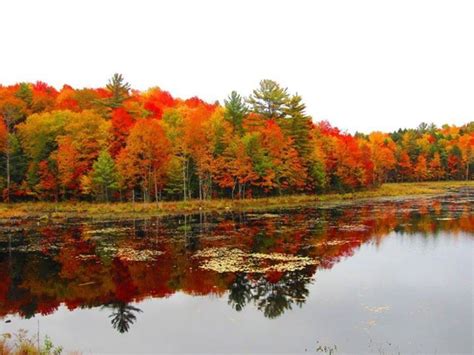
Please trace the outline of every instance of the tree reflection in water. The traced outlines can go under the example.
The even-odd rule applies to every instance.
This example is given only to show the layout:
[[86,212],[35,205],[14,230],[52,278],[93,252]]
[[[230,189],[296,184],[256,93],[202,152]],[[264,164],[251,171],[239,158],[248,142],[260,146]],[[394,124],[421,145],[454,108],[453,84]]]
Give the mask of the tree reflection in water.
[[119,302],[106,305],[102,307],[103,309],[110,308],[114,311],[110,315],[112,327],[121,333],[129,332],[128,331],[130,327],[136,320],[136,315],[133,313],[141,313],[142,310],[129,304]]
[[300,307],[304,304],[309,292],[306,286],[310,281],[311,276],[305,275],[304,271],[294,271],[285,273],[278,281],[273,282],[262,276],[257,280],[250,281],[247,274],[239,273],[229,288],[228,302],[236,311],[240,311],[249,303],[253,302],[259,310],[261,310],[266,317],[271,318],[275,318],[281,315],[287,310],[291,310],[293,303]]
[[[51,314],[64,304],[68,309],[102,307],[113,311],[110,315],[112,326],[120,333],[126,333],[136,321],[140,309],[131,305],[151,297],[157,299],[167,297],[179,292],[191,295],[209,295],[227,298],[228,304],[238,312],[252,304],[268,318],[275,318],[296,306],[301,307],[308,296],[308,286],[320,269],[329,269],[343,258],[350,257],[364,243],[378,244],[393,232],[408,238],[412,235],[438,238],[441,232],[449,232],[452,236],[461,233],[474,233],[474,215],[472,211],[472,190],[449,197],[364,203],[342,207],[323,209],[311,208],[278,212],[278,214],[250,213],[219,215],[198,215],[152,218],[144,220],[97,222],[82,220],[44,224],[31,220],[0,221],[0,318],[12,314],[31,317],[37,314]],[[295,270],[270,268],[275,260],[255,258],[251,261],[259,263],[254,272],[238,270],[222,271],[203,268],[202,260],[195,256],[200,251],[214,248],[242,251],[242,255],[263,255],[268,254],[306,257],[319,263]]]

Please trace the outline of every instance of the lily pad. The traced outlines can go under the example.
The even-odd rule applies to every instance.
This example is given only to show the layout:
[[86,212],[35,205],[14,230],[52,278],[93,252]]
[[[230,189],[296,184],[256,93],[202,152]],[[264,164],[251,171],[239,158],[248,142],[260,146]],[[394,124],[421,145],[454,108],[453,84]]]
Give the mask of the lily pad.
[[202,269],[209,270],[221,273],[230,272],[266,273],[270,271],[283,272],[300,270],[308,266],[317,265],[319,262],[308,257],[277,253],[248,253],[236,248],[221,247],[223,248],[207,248],[196,253],[193,257],[202,259],[200,266]]

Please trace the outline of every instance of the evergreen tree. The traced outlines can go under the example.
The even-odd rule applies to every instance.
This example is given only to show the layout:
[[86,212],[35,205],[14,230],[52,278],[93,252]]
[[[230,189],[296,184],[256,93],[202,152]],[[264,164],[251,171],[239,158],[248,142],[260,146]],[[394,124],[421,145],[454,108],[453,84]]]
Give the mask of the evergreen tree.
[[109,190],[118,188],[118,174],[116,168],[115,163],[109,152],[104,149],[99,155],[98,159],[93,165],[92,176],[92,180],[94,184],[100,188],[101,194],[103,199],[108,202],[109,198]]
[[248,102],[251,106],[253,112],[258,113],[270,119],[278,119],[286,117],[286,111],[288,107],[289,99],[289,95],[286,88],[282,88],[279,84],[271,80],[262,80],[258,89],[254,90],[252,95],[249,97]]
[[20,99],[25,103],[28,108],[31,108],[33,101],[33,93],[31,88],[29,84],[27,83],[20,83],[19,88],[15,96]]
[[164,188],[165,194],[176,200],[183,196],[183,165],[181,161],[178,157],[174,156],[169,162],[166,177],[167,182]]
[[416,130],[419,134],[421,134],[426,133],[429,129],[429,127],[427,123],[423,122],[419,124]]
[[224,115],[225,119],[231,123],[233,127],[235,132],[241,136],[243,135],[243,130],[242,123],[245,117],[248,113],[248,109],[246,104],[244,100],[236,91],[232,91],[227,100],[224,100],[225,106],[225,113]]
[[121,74],[115,73],[106,86],[107,90],[111,93],[111,97],[104,100],[104,105],[112,109],[121,107],[125,99],[129,96],[130,84],[126,82],[124,82],[124,78]]
[[19,185],[20,185],[24,177],[27,170],[28,163],[26,155],[23,151],[19,140],[17,134],[11,132],[8,138],[8,144],[10,151],[9,153],[11,162],[11,181]]
[[312,125],[311,117],[305,114],[306,107],[302,100],[301,96],[295,94],[288,102],[288,106],[285,111],[286,115],[289,119],[281,120],[281,124],[286,134],[292,138],[294,146],[303,160],[307,159],[312,149],[310,138]]

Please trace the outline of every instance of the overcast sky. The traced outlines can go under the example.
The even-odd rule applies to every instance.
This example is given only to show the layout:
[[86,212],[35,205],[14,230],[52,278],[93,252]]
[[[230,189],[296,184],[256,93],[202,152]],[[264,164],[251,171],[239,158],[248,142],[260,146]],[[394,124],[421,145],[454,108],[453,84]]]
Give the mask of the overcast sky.
[[102,87],[114,72],[122,73],[134,88],[142,90],[156,85],[180,97],[198,96],[209,101],[222,100],[234,89],[246,96],[265,78],[272,79],[302,96],[314,121],[326,120],[347,131],[393,130],[399,127],[416,127],[420,121],[463,124],[474,120],[474,1],[447,0],[407,1],[295,1],[257,0],[175,1],[98,1],[41,1],[1,0],[0,5],[0,84],[10,84],[22,81],[45,81],[59,88],[65,83],[78,87]]

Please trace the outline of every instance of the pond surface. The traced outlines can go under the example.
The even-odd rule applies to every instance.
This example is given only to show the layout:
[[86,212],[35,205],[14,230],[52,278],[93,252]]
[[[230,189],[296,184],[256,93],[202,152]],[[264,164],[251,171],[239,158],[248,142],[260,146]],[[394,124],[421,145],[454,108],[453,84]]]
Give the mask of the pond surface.
[[446,196],[399,200],[380,200],[341,205],[327,205],[310,208],[221,215],[194,215],[152,218],[144,220],[100,221],[73,220],[58,223],[3,219],[0,224],[0,333],[28,330],[30,334],[47,335],[67,350],[132,353],[149,352],[291,352],[322,352],[337,348],[337,352],[410,353],[471,353],[473,349],[473,296],[474,190],[465,189]]

